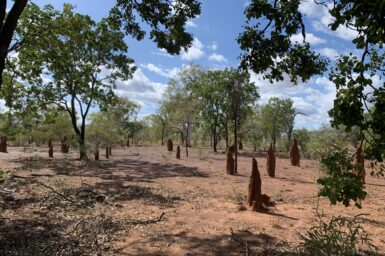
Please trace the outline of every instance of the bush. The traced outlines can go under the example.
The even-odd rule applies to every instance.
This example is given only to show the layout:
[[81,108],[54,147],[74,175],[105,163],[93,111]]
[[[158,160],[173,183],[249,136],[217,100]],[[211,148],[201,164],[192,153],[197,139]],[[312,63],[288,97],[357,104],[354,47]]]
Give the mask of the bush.
[[297,248],[298,252],[302,255],[322,256],[325,255],[357,255],[360,249],[360,245],[365,246],[370,250],[376,250],[376,248],[369,237],[369,234],[364,229],[361,224],[362,220],[361,215],[358,215],[353,218],[349,218],[341,216],[333,217],[329,222],[325,222],[320,218],[320,225],[311,227],[309,231],[305,234],[300,234],[302,242]]

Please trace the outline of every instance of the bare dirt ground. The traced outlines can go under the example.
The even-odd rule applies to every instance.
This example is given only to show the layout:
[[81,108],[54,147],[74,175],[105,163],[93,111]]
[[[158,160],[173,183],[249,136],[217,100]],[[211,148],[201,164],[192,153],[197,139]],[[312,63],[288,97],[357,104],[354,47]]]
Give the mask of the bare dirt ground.
[[[189,158],[185,157],[183,148],[181,161],[175,158],[175,152],[167,152],[165,147],[155,146],[134,146],[126,149],[113,148],[111,159],[105,159],[101,153],[101,160],[84,162],[74,160],[78,157],[76,152],[66,155],[58,153],[59,147],[55,148],[54,159],[49,159],[47,148],[27,149],[10,147],[7,154],[0,153],[0,167],[7,173],[0,183],[0,229],[0,255],[246,255],[245,241],[249,247],[250,255],[290,255],[281,252],[299,243],[299,232],[305,233],[310,226],[316,223],[317,189],[316,180],[318,175],[317,162],[310,160],[301,160],[301,167],[291,167],[289,159],[282,157],[277,159],[276,178],[269,178],[265,171],[265,155],[242,151],[239,160],[239,173],[234,176],[225,175],[225,154],[215,154],[208,149],[189,149]],[[371,235],[380,255],[385,252],[385,179],[367,177],[367,197],[361,210],[353,207],[333,206],[324,198],[319,201],[318,211],[328,217],[341,214],[345,216],[364,214],[364,226]],[[263,214],[244,209],[246,198],[252,157],[256,157],[262,177],[262,192],[270,196],[276,205]]]

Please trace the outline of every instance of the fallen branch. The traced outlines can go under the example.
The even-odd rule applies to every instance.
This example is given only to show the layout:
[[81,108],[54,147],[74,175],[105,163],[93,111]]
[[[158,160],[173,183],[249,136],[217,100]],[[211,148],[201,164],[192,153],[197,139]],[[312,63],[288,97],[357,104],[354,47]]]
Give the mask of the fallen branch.
[[57,191],[51,187],[43,183],[39,182],[36,183],[44,187],[49,189],[56,194],[60,196],[65,200],[72,203],[76,203],[74,201],[68,198],[68,197],[61,193]]
[[159,217],[155,219],[145,220],[129,220],[128,223],[136,225],[146,225],[155,223],[160,222],[165,214],[163,211]]

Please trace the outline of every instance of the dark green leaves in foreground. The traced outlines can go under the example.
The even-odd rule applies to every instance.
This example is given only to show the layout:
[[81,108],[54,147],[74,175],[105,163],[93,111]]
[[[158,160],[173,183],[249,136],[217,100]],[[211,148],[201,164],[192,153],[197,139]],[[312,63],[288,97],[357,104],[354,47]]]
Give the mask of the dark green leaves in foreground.
[[356,207],[361,208],[361,201],[364,200],[367,194],[364,190],[364,185],[360,177],[356,173],[358,169],[363,167],[353,164],[346,151],[341,151],[337,152],[331,153],[321,161],[325,173],[324,177],[319,178],[316,182],[323,186],[319,192],[320,196],[328,197],[332,205],[336,205],[338,202],[342,202],[346,206],[350,206],[350,201],[354,201]]
[[118,0],[115,7],[110,12],[110,16],[109,20],[118,27],[122,27],[127,34],[132,36],[138,40],[142,40],[146,33],[138,20],[139,15],[143,23],[146,23],[150,29],[150,38],[157,43],[157,47],[166,49],[171,54],[179,54],[181,47],[186,48],[190,46],[193,39],[192,35],[186,32],[184,26],[187,20],[195,18],[200,12],[200,3],[196,0],[177,0],[173,1],[163,0]]
[[[308,80],[314,75],[322,74],[326,69],[327,61],[310,49],[310,45],[306,43],[305,28],[302,20],[302,16],[298,9],[300,2],[299,0],[288,1],[278,0],[271,1],[267,0],[253,0],[245,10],[246,22],[244,30],[239,36],[237,40],[241,48],[244,52],[241,56],[241,62],[240,66],[244,69],[250,69],[258,74],[263,74],[265,79],[269,79],[270,82],[284,80],[284,74],[288,74],[292,83],[296,83],[299,77],[303,82]],[[301,33],[304,38],[304,44],[294,43],[290,38],[297,33]]]

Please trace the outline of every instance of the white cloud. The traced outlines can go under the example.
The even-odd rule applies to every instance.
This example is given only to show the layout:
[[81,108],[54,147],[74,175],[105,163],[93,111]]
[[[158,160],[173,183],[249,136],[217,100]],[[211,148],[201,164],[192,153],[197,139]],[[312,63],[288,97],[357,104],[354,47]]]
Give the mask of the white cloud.
[[227,63],[228,61],[223,55],[214,53],[212,54],[207,58],[211,61],[223,63]]
[[261,97],[258,103],[261,104],[266,104],[271,97],[290,98],[294,101],[294,107],[306,115],[307,116],[297,115],[295,122],[295,127],[298,128],[306,127],[308,129],[317,129],[319,128],[330,120],[327,112],[332,108],[336,92],[334,84],[326,78],[322,77],[311,79],[308,83],[304,84],[292,85],[287,77],[284,81],[276,82],[272,84],[267,81],[263,80],[262,75],[256,75],[255,73],[251,73],[251,81],[254,82],[259,89],[259,93]]
[[335,49],[326,47],[326,48],[317,49],[318,52],[322,55],[327,57],[331,59],[334,59],[339,56],[338,50],[337,52]]
[[138,69],[131,80],[117,82],[117,87],[114,91],[120,96],[125,97],[133,101],[138,103],[142,108],[141,112],[153,113],[159,105],[159,102],[162,100],[163,94],[167,86],[167,85],[160,83],[154,82],[144,75],[140,68]]
[[215,42],[213,42],[209,45],[207,47],[209,50],[214,51],[218,49],[218,45],[217,42],[213,41]]
[[186,26],[192,28],[197,28],[198,26],[193,20],[189,20],[186,22]]
[[180,69],[175,67],[171,69],[163,69],[160,67],[152,63],[147,63],[149,64],[142,64],[140,65],[141,67],[146,69],[159,75],[165,77],[170,78],[175,77],[180,70]]
[[[318,37],[311,33],[306,33],[306,42],[307,42],[313,45],[321,44],[326,43],[326,40]],[[296,34],[291,37],[291,41],[294,42],[302,44],[303,42],[303,37],[301,33],[297,34]]]
[[194,38],[192,45],[187,51],[183,50],[181,56],[182,60],[189,61],[196,60],[202,58],[205,54],[203,50],[204,49],[204,45],[202,44],[198,38]]
[[160,48],[162,49],[160,49],[157,51],[152,51],[151,54],[161,56],[170,58],[174,58],[174,56],[170,54],[164,49]]

